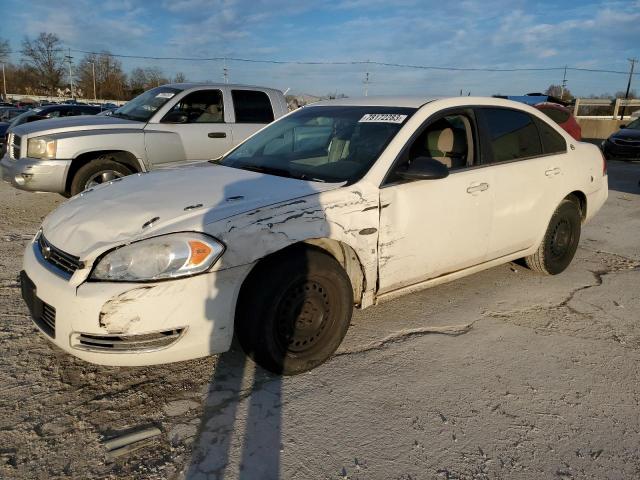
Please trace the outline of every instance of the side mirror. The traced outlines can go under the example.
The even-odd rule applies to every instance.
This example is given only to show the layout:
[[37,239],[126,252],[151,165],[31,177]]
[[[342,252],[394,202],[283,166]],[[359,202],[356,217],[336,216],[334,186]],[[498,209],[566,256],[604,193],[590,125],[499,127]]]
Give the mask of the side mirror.
[[397,175],[406,180],[433,180],[445,178],[449,175],[449,169],[442,163],[432,158],[426,157],[418,157],[413,159],[407,168],[396,171]]
[[626,124],[622,124],[620,125],[619,126],[620,129],[624,129],[628,126]]
[[166,115],[163,119],[163,123],[176,123],[180,124],[189,122],[188,121],[188,117],[185,113],[177,111],[173,112],[171,112]]

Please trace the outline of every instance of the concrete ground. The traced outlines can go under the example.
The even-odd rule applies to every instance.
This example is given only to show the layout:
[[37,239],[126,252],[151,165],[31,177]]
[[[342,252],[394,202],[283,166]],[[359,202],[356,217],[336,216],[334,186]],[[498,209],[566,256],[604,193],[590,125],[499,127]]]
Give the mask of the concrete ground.
[[[148,368],[105,368],[84,363],[56,350],[35,332],[20,297],[17,279],[23,249],[44,215],[63,199],[54,195],[22,193],[0,184],[0,337],[2,357],[0,368],[0,479],[93,478],[286,479],[573,478],[640,479],[640,185],[640,163],[609,162],[610,198],[595,220],[585,227],[576,259],[568,270],[555,278],[536,275],[515,262],[356,313],[351,327],[337,355],[316,370],[296,377],[278,378],[257,369],[236,350],[214,358]],[[144,426],[158,426],[163,433],[141,449],[111,462],[101,441]]]

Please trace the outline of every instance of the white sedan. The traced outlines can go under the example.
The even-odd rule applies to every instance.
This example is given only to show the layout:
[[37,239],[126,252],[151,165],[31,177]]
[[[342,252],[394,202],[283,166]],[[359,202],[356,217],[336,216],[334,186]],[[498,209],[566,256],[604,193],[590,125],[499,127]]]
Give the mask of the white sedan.
[[568,267],[577,249],[581,228],[601,207],[608,195],[606,164],[597,146],[576,141],[535,108],[501,99],[464,97],[442,99],[366,98],[317,103],[300,109],[267,126],[219,160],[192,167],[132,175],[80,193],[51,213],[25,251],[22,292],[36,325],[46,337],[67,352],[88,361],[108,365],[147,365],[185,360],[229,350],[234,333],[247,354],[266,369],[288,375],[318,367],[338,348],[349,326],[353,307],[364,307],[523,257],[533,270],[556,275]]

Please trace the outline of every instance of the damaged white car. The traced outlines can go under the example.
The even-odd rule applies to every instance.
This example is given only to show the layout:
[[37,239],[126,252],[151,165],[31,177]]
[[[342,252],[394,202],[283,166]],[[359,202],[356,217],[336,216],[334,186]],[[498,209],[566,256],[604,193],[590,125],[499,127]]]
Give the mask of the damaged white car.
[[361,308],[523,257],[533,270],[557,275],[571,263],[579,241],[581,226],[598,211],[608,196],[606,164],[597,146],[577,142],[535,108],[506,100],[462,97],[445,99],[369,98],[322,102],[298,110],[269,125],[217,161],[193,167],[139,174],[116,180],[79,194],[50,214],[25,252],[21,291],[38,329],[61,349],[90,362],[111,365],[148,365],[189,359],[229,350],[234,333],[250,358],[269,370],[292,375],[318,366],[335,352],[349,327],[353,306]]

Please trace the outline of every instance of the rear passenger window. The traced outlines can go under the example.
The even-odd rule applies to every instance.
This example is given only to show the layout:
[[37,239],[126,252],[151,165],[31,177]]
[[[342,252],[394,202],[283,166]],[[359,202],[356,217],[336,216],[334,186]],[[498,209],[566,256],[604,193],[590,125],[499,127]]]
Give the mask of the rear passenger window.
[[543,151],[538,131],[530,115],[519,111],[503,108],[486,108],[482,110],[489,138],[493,152],[492,162],[501,162],[542,155]]
[[271,123],[274,119],[273,110],[268,95],[264,92],[245,90],[232,90],[232,96],[235,112],[236,123]]
[[544,153],[547,154],[564,153],[567,149],[566,142],[564,138],[550,126],[543,121],[536,118],[535,122],[538,128],[542,142]]

